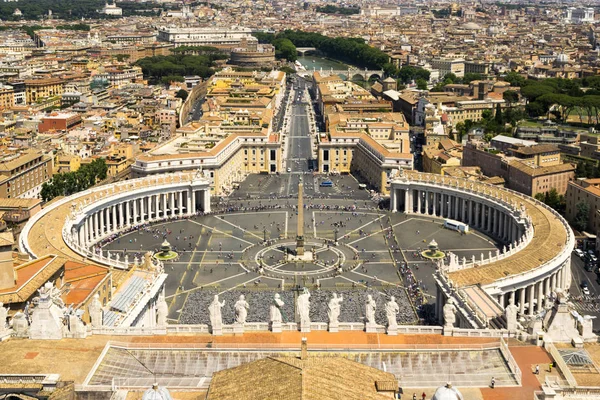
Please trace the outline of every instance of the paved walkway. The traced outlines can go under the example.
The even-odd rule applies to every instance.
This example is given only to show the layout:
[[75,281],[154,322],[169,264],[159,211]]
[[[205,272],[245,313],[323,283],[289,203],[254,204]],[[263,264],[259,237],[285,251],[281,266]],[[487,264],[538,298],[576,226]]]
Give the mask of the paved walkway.
[[[489,388],[481,389],[484,400],[503,400],[507,399],[514,400],[529,400],[533,399],[533,392],[537,390],[541,390],[541,384],[544,380],[547,374],[558,375],[557,369],[553,369],[551,374],[547,371],[551,359],[547,352],[542,348],[534,346],[511,346],[509,348],[522,373],[522,387],[498,388],[493,389]],[[540,376],[534,374],[535,366],[540,364]]]

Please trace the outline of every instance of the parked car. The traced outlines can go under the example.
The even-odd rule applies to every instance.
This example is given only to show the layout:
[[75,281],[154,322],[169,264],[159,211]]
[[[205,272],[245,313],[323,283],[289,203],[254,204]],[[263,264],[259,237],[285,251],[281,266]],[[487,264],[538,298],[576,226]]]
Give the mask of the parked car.
[[578,249],[574,249],[575,254],[579,257],[583,259],[584,255],[585,255],[583,251],[582,250],[577,248]]
[[581,284],[581,287],[583,294],[588,295],[590,294],[588,282],[587,281],[583,281]]

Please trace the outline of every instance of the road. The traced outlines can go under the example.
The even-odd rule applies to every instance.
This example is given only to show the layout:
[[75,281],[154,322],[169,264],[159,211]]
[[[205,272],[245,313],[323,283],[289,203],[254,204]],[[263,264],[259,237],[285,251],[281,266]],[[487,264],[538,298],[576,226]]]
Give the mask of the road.
[[308,159],[312,158],[310,128],[308,113],[307,109],[309,105],[300,98],[304,92],[304,87],[301,82],[296,96],[293,100],[290,115],[290,130],[287,139],[287,159],[285,164],[287,181],[285,194],[289,196],[297,194],[297,190],[300,179],[309,170]]
[[600,294],[600,286],[597,282],[597,276],[595,272],[589,272],[584,269],[584,261],[573,252],[571,260],[572,281],[570,290],[570,294],[576,299],[583,296],[581,284],[587,282],[590,293],[587,301],[573,300],[573,304],[576,311],[583,315],[590,315],[598,318],[593,321],[594,331],[600,331],[600,306],[596,300]]

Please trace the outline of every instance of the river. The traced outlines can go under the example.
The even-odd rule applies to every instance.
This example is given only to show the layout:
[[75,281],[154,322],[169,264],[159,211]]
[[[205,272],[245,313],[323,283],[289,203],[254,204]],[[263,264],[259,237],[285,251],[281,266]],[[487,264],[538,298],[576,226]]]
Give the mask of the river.
[[299,56],[298,60],[308,71],[312,71],[314,67],[314,69],[318,70],[322,68],[328,70],[332,68],[336,70],[344,70],[348,68],[348,65],[340,62],[312,55],[308,55],[306,56]]

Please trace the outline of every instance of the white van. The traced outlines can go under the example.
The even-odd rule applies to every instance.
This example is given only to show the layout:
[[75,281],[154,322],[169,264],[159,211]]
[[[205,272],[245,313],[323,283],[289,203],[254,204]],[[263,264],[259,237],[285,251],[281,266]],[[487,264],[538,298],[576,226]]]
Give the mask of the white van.
[[457,221],[449,219],[444,220],[444,228],[456,231],[463,233],[469,233],[469,227],[467,224]]

